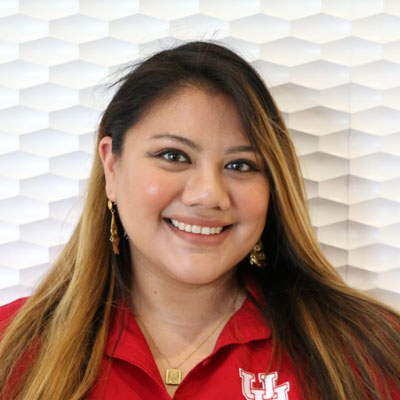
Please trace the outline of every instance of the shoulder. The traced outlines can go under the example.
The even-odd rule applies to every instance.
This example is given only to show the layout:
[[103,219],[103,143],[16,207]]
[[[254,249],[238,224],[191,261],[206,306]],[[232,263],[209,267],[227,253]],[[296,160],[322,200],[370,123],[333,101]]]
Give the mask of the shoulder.
[[7,327],[13,318],[25,303],[26,302],[28,298],[21,298],[0,307],[0,333],[2,333]]

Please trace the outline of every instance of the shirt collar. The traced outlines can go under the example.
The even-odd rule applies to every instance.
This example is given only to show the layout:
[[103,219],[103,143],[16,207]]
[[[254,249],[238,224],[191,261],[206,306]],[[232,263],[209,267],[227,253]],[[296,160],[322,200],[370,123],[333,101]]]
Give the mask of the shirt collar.
[[126,304],[120,303],[114,310],[111,316],[110,325],[110,331],[105,348],[105,354],[110,357],[120,359],[126,361],[139,367],[150,375],[156,381],[160,380],[159,372],[147,342],[129,308]]
[[[148,358],[151,353],[144,336],[141,331],[134,317],[126,305],[120,304],[114,311],[111,318],[110,331],[105,351],[106,355],[122,359],[129,362],[132,362],[138,365],[138,360],[147,360],[147,362],[140,366],[144,368],[148,364]],[[260,312],[250,299],[246,298],[243,304],[229,320],[223,329],[216,343],[213,353],[226,346],[236,344],[243,344],[254,341],[268,339],[270,336],[270,330]],[[250,290],[254,294],[254,291]]]
[[264,340],[270,338],[270,329],[267,325],[265,319],[257,308],[249,298],[246,298],[242,306],[230,319],[222,331],[216,343],[214,352],[225,346],[235,344],[243,344],[259,340]]

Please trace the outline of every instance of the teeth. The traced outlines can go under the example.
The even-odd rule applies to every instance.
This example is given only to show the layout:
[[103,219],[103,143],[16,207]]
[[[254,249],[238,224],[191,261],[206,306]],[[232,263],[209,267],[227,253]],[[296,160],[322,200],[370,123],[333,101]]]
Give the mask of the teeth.
[[192,233],[201,233],[201,227],[196,225],[193,225],[192,229]]
[[210,233],[210,228],[208,227],[203,227],[201,230],[201,234],[204,234],[209,235]]
[[222,231],[223,227],[201,227],[197,225],[192,225],[183,223],[178,221],[174,219],[170,219],[170,222],[176,227],[180,230],[193,233],[207,235],[218,234]]

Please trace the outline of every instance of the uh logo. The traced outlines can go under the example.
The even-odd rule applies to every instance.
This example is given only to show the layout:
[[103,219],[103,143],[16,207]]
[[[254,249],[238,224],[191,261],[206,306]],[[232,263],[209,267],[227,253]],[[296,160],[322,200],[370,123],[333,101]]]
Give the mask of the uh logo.
[[261,385],[261,388],[254,388],[254,384],[256,381],[255,374],[247,372],[240,368],[239,369],[239,374],[242,380],[242,392],[244,396],[247,400],[289,400],[288,393],[290,389],[290,385],[288,381],[280,385],[276,386],[276,382],[278,378],[278,373],[274,372],[269,374],[261,373],[258,374],[258,380]]

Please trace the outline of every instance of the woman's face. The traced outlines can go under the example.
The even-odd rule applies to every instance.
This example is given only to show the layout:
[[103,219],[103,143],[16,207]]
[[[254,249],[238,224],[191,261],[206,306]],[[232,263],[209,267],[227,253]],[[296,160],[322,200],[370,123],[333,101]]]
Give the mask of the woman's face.
[[127,131],[122,154],[118,159],[111,153],[111,137],[103,138],[100,145],[100,154],[104,164],[107,196],[116,203],[121,221],[128,235],[134,272],[143,269],[162,278],[188,284],[207,284],[217,280],[233,269],[236,264],[247,255],[259,238],[264,228],[268,207],[269,187],[261,162],[251,148],[250,142],[243,130],[238,113],[232,100],[226,96],[186,87],[170,98],[154,105],[142,120]]

